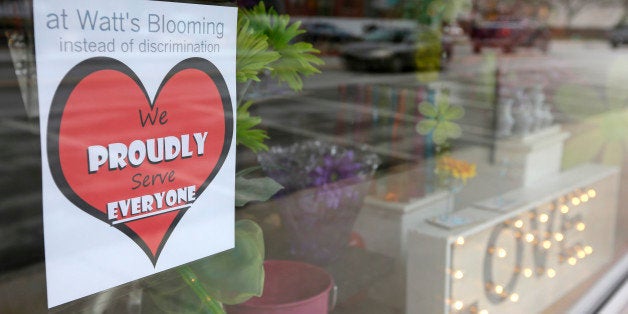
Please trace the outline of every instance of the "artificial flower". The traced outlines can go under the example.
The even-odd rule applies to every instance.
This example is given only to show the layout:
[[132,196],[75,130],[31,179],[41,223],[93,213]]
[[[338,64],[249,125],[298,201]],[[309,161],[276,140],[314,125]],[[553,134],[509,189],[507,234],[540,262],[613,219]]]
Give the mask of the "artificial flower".
[[448,139],[460,137],[462,132],[460,126],[453,121],[462,118],[466,112],[461,106],[449,104],[449,96],[447,91],[443,91],[436,96],[435,104],[425,101],[419,105],[419,112],[425,117],[417,124],[416,129],[419,134],[426,136],[430,136],[435,144],[440,145],[444,144]]
[[446,176],[450,176],[456,179],[461,180],[463,184],[466,184],[467,180],[472,178],[476,176],[476,164],[467,162],[467,161],[456,159],[450,156],[443,156],[438,159],[437,164],[437,172]]

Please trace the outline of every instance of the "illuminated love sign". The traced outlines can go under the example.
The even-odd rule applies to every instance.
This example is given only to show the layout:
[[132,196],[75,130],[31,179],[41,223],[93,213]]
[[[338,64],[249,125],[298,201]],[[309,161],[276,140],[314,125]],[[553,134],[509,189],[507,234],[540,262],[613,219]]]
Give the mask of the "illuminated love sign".
[[[527,212],[515,218],[508,220],[492,229],[484,257],[483,281],[486,298],[494,304],[498,304],[508,301],[516,302],[520,299],[517,290],[517,285],[520,278],[554,278],[557,274],[551,262],[557,260],[559,265],[566,262],[573,266],[583,259],[593,253],[593,248],[587,244],[587,239],[583,236],[586,226],[581,211],[584,207],[577,206],[595,198],[597,194],[595,189],[591,188],[585,191],[578,190],[553,202]],[[510,254],[514,255],[512,259],[505,262],[510,264],[512,271],[507,281],[499,282],[494,275],[495,269],[505,265],[498,265]],[[515,250],[510,251],[505,248],[508,244],[501,246],[502,240],[508,241],[509,237],[514,244],[509,246]],[[454,271],[454,279],[462,279],[463,273],[459,271]],[[456,303],[453,308],[460,309],[460,303]],[[531,254],[530,258],[526,258],[526,254]]]
[[410,235],[408,250],[408,313],[436,312],[491,313],[535,312],[543,310],[595,272],[612,257],[614,245],[615,216],[617,205],[618,178],[617,169],[595,165],[587,165],[562,174],[537,186],[514,191],[494,199],[476,204],[476,208],[462,209],[461,214],[478,218],[482,223],[457,230],[446,230],[427,224],[419,225]]

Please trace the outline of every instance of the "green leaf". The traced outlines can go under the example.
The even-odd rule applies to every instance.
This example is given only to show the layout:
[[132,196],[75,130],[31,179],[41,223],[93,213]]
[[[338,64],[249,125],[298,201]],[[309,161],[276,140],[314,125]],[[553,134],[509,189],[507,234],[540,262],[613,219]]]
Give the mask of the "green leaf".
[[435,129],[437,125],[437,121],[432,119],[424,119],[420,121],[419,122],[416,128],[417,132],[422,135],[427,135]]
[[238,82],[245,82],[249,80],[256,81],[260,81],[258,75],[265,70],[271,70],[270,64],[280,58],[279,52],[269,50],[268,41],[267,36],[254,30],[249,27],[250,21],[241,14],[238,19],[237,51],[236,56],[236,78]]
[[175,269],[162,272],[143,280],[144,291],[153,303],[146,304],[146,311],[151,312],[180,313],[207,313],[216,314],[221,313],[219,301],[226,304],[236,304],[244,302],[253,296],[260,296],[263,290],[264,276],[263,262],[264,258],[264,244],[262,230],[255,222],[248,220],[240,220],[235,223],[235,248],[179,267]]
[[431,103],[426,101],[424,101],[419,104],[419,111],[423,116],[428,117],[434,119],[436,118],[438,113],[437,111],[437,107],[435,106]]
[[462,131],[460,126],[456,123],[447,121],[443,121],[437,128],[440,128],[446,133],[448,137],[453,138],[457,138],[461,136],[462,135]]
[[143,309],[148,313],[184,313],[188,314],[195,313],[208,313],[208,309],[204,308],[204,304],[194,292],[186,283],[181,276],[174,268],[151,276],[142,280],[143,293],[148,296],[147,301],[142,304]]
[[210,296],[216,300],[226,304],[238,304],[244,302],[253,296],[260,296],[263,290],[264,276],[263,262],[264,258],[264,243],[262,230],[256,223],[250,220],[240,220],[235,223],[235,248],[194,262],[188,265]]
[[465,115],[465,111],[463,107],[458,105],[451,105],[444,114],[444,118],[447,120],[451,121],[452,120],[456,120],[461,118]]
[[435,144],[439,145],[445,143],[448,137],[446,132],[441,128],[436,128],[432,134],[432,139]]
[[251,116],[248,110],[253,103],[252,101],[248,101],[237,109],[236,138],[236,144],[239,145],[241,144],[255,152],[269,149],[264,143],[264,140],[268,139],[267,132],[264,130],[255,128],[260,124],[262,120],[260,117]]
[[247,203],[253,201],[266,201],[284,187],[269,177],[248,179],[243,176],[238,176],[237,174],[235,185],[236,185],[235,206],[243,206]]
[[290,88],[296,91],[301,91],[303,84],[301,76],[307,76],[321,72],[314,66],[323,64],[322,60],[312,55],[314,53],[318,53],[318,50],[314,49],[311,44],[302,42],[286,46],[283,50],[279,51],[283,57],[273,64],[273,69],[270,73],[281,82],[286,82]]
[[443,144],[449,138],[457,138],[461,136],[462,132],[460,126],[455,123],[450,122],[446,121],[441,121],[437,126],[433,133],[433,139],[434,143],[439,144]]
[[263,2],[261,2],[250,10],[241,10],[242,17],[249,22],[249,27],[257,33],[266,36],[269,50],[278,53],[280,57],[272,63],[268,65],[272,77],[276,78],[280,82],[286,82],[290,88],[296,91],[300,91],[303,85],[302,76],[307,76],[316,73],[320,73],[316,66],[324,64],[322,60],[313,54],[319,54],[319,51],[313,48],[311,44],[303,42],[295,42],[295,38],[305,32],[300,27],[300,22],[290,23],[290,19],[288,15],[280,15],[272,8],[267,10]]
[[237,172],[236,171],[236,176],[245,176],[250,174],[254,172],[262,169],[262,167],[260,166],[252,166],[254,167],[249,167],[244,169]]
[[439,116],[445,116],[446,112],[449,110],[450,104],[449,99],[449,95],[447,90],[442,90],[437,94],[436,99],[436,108],[437,106]]

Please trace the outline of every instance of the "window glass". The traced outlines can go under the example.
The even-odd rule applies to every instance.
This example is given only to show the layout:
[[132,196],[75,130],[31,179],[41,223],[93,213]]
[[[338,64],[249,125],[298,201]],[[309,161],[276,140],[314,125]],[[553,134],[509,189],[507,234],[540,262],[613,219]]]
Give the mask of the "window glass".
[[[627,167],[628,155],[628,32],[625,27],[628,7],[625,1],[580,4],[562,1],[442,0],[367,0],[171,1],[208,5],[238,7],[236,131],[235,208],[235,248],[48,309],[43,215],[41,135],[35,49],[32,0],[0,0],[0,271],[0,313],[188,313],[528,313],[593,312],[607,307],[628,272],[625,261],[628,251]],[[618,307],[625,312],[628,307],[624,299]]]

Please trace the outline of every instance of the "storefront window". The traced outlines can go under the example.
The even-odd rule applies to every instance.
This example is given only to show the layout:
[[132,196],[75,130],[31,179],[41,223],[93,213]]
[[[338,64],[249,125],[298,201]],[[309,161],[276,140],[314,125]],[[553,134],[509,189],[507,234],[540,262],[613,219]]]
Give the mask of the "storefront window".
[[408,0],[404,1],[358,0],[143,1],[131,4],[91,0],[76,8],[68,1],[0,0],[0,137],[3,149],[0,153],[0,313],[500,313],[625,312],[628,245],[627,173],[628,149],[628,34],[626,1],[580,4],[562,1]]

